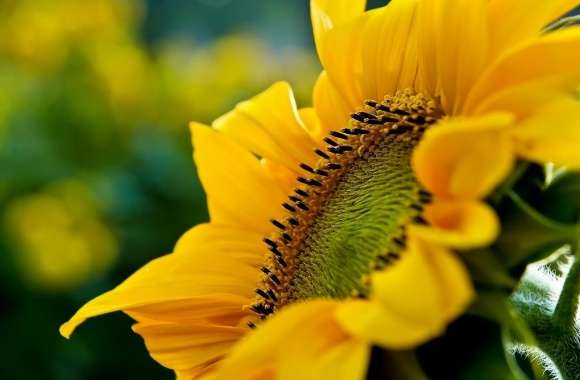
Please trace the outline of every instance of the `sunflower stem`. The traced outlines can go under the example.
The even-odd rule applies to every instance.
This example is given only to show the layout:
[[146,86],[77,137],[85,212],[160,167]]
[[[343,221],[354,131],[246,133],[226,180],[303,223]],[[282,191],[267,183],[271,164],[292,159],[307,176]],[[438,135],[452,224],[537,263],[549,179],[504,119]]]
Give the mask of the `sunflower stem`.
[[490,200],[492,204],[498,205],[503,198],[512,190],[517,181],[521,178],[528,168],[530,164],[527,162],[520,162],[510,176],[500,186],[495,192],[491,195]]
[[546,216],[536,209],[514,191],[510,191],[507,195],[514,205],[513,210],[502,217],[502,226],[503,230],[501,235],[496,243],[495,247],[505,265],[518,273],[523,272],[527,264],[543,259],[561,247],[575,242],[580,234],[580,224],[561,223]]
[[567,275],[554,312],[553,319],[554,323],[567,331],[574,331],[576,323],[576,318],[578,311],[580,300],[580,262],[579,258],[580,254],[580,238],[575,247],[573,247],[574,257],[574,261]]
[[508,194],[511,200],[523,211],[530,217],[539,223],[548,228],[552,230],[561,232],[568,236],[578,236],[578,233],[580,233],[580,225],[571,225],[563,224],[548,218],[534,208],[523,199],[514,191],[510,191]]

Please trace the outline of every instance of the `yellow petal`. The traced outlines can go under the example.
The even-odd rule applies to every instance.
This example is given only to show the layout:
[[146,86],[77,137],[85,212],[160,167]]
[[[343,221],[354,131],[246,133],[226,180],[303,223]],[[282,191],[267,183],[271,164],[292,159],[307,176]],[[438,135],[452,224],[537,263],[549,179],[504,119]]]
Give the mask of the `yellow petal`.
[[296,179],[298,176],[297,170],[292,170],[283,165],[268,159],[262,159],[261,164],[274,180],[280,189],[283,193],[288,194],[296,187]]
[[401,260],[391,267],[373,274],[371,282],[372,290],[371,300],[378,303],[397,317],[402,318],[408,323],[418,326],[425,326],[429,329],[440,326],[441,302],[438,280],[430,263],[417,241],[408,241],[408,248],[402,254]]
[[214,380],[213,372],[216,365],[214,362],[213,364],[205,365],[194,369],[184,370],[175,371],[176,380]]
[[497,56],[506,50],[526,40],[539,36],[541,32],[547,25],[574,8],[576,6],[580,4],[579,0],[490,0],[488,11],[489,16],[491,39],[491,51],[493,56]]
[[264,379],[289,380],[299,379],[310,380],[326,379],[349,380],[364,379],[369,355],[369,348],[364,342],[354,339],[344,332],[334,319],[334,313],[339,302],[321,300],[319,301],[308,301],[288,306],[262,324],[244,340],[238,344],[218,369],[216,379],[233,379],[246,380],[259,378]]
[[337,312],[337,319],[345,329],[358,338],[366,340],[373,344],[386,348],[397,350],[413,348],[435,336],[441,334],[443,326],[434,326],[430,324],[422,325],[408,320],[403,316],[398,315],[379,303],[375,302],[356,300],[348,300]]
[[571,27],[566,29],[547,34],[539,38],[534,39],[508,51],[490,66],[474,86],[465,105],[464,112],[471,114],[475,108],[487,98],[501,91],[530,82],[539,82],[548,80],[554,83],[558,83],[562,86],[561,91],[575,91],[580,79],[580,27]]
[[322,47],[326,33],[334,28],[343,24],[351,20],[364,12],[366,5],[366,0],[311,0],[310,4],[311,20],[316,44],[318,49]]
[[[228,326],[237,326],[248,318],[250,314],[242,302],[249,302],[252,300],[248,297],[244,298],[227,294],[219,294],[215,293],[204,296],[198,296],[187,299],[180,299],[176,301],[169,300],[165,302],[161,301],[133,307],[124,311],[135,320],[144,322],[153,320],[158,321],[177,323],[192,322],[199,324],[219,325]],[[249,289],[248,283],[244,288]]]
[[519,120],[529,116],[545,105],[559,99],[572,95],[574,91],[569,91],[570,83],[574,78],[559,76],[555,78],[549,78],[530,82],[526,82],[520,85],[509,87],[490,96],[476,106],[472,113],[475,115],[479,115],[495,111],[507,111],[514,115],[518,121]]
[[440,77],[438,67],[438,47],[441,37],[439,31],[442,17],[440,14],[442,7],[434,1],[423,1],[419,4],[418,21],[419,25],[418,30],[419,66],[419,74],[422,79],[424,87],[422,90],[434,97],[441,94],[440,87]]
[[220,133],[208,127],[193,122],[191,126],[194,149],[194,157],[200,178],[207,195],[207,202],[211,220],[215,223],[243,227],[250,230],[267,234],[271,232],[270,219],[284,214],[281,204],[287,196],[279,187],[277,182],[255,156]]
[[348,126],[348,122],[350,118],[350,114],[354,111],[342,96],[329,79],[327,74],[323,71],[315,84],[313,96],[313,101],[317,114],[321,121],[321,135],[326,135],[333,130],[339,130]]
[[[149,319],[172,319],[163,315],[172,315],[171,310],[182,310],[186,306],[194,310],[199,307],[209,320],[213,309],[218,319],[225,318],[223,310],[233,310],[238,305],[235,314],[240,315],[239,309],[251,300],[256,281],[260,278],[257,269],[238,259],[231,249],[220,249],[206,240],[205,229],[201,227],[198,240],[190,239],[196,252],[170,254],[152,261],[140,269],[114,289],[97,297],[86,304],[67,322],[61,326],[60,333],[68,338],[76,327],[87,319],[99,315],[122,310]],[[234,248],[240,244],[236,241],[243,235],[237,234],[233,236],[223,233],[221,238],[224,245],[229,241]],[[175,305],[181,301],[185,305]],[[250,234],[243,239],[252,238]],[[163,305],[169,309],[164,312]]]
[[350,112],[354,112],[358,108],[362,106],[365,99],[361,85],[362,69],[362,49],[365,42],[363,31],[367,21],[371,12],[368,12],[342,25],[334,28],[326,33],[323,45],[319,46],[320,61],[326,72],[329,80],[345,103]]
[[458,113],[467,97],[469,91],[486,66],[488,58],[488,27],[486,15],[488,0],[425,0],[420,3],[420,30],[421,71],[428,88],[432,91],[440,91],[430,94],[440,95],[445,110],[449,115]]
[[285,82],[278,82],[260,94],[249,100],[238,104],[235,109],[215,121],[212,126],[257,155],[270,159],[293,169],[297,167],[300,162],[312,163],[317,157],[311,151],[317,146],[307,131],[298,113],[291,87]]
[[[332,129],[342,128],[348,119],[347,115],[361,107],[366,99],[382,100],[386,95],[394,94],[398,89],[417,87],[418,59],[416,17],[417,1],[393,0],[386,6],[367,12],[327,32],[323,44],[319,44],[319,53],[321,62],[327,73],[327,77],[320,78],[317,86],[318,100],[314,103],[326,105],[325,110],[334,108],[338,118],[325,124],[333,125]],[[324,119],[325,113],[320,116]]]
[[471,282],[470,276],[463,264],[456,255],[442,247],[422,241],[420,238],[411,235],[409,239],[416,244],[416,248],[425,254],[438,280],[443,313],[441,316],[447,323],[457,318],[464,312],[475,297],[475,291]]
[[451,253],[444,248],[426,243],[413,236],[409,236],[408,246],[401,259],[394,266],[372,276],[372,293],[368,301],[347,301],[337,310],[337,318],[347,331],[358,337],[390,349],[405,349],[414,347],[442,333],[446,325],[464,310],[473,297],[473,291],[468,274],[459,260]]
[[384,96],[393,94],[399,89],[414,88],[416,83],[418,66],[417,35],[417,1],[393,0],[386,6],[368,13],[368,19],[363,30],[362,65],[362,72],[363,94],[367,99],[382,100]]
[[549,104],[539,110],[528,118],[524,120],[510,132],[518,154],[527,159],[540,162],[553,162],[559,165],[564,165],[576,170],[580,170],[580,101],[571,98],[567,98]]
[[144,338],[148,350],[151,356],[162,365],[177,371],[186,371],[199,370],[226,354],[231,348],[248,330],[246,328],[200,324],[181,324],[157,322],[146,322],[133,325],[133,330]]
[[263,235],[258,232],[253,231],[243,228],[238,228],[208,223],[197,225],[182,235],[178,240],[173,251],[178,254],[207,256],[211,252],[227,252],[227,258],[235,259],[248,265],[259,266],[262,262],[264,253],[267,253],[262,242]]
[[475,118],[454,118],[441,121],[427,132],[415,150],[412,161],[415,172],[419,180],[433,193],[442,198],[449,198],[472,199],[483,197],[505,178],[512,168],[514,157],[510,140],[505,131],[512,122],[512,117],[505,113],[495,113]]
[[[318,317],[314,315],[303,321],[300,334],[286,330],[289,335],[284,348],[288,350],[288,354],[279,356],[277,368],[279,380],[292,380],[296,379],[315,380],[327,378],[347,380],[356,379],[364,380],[370,352],[370,347],[367,342],[346,336],[335,320],[333,313],[328,312]],[[307,346],[303,342],[308,342]]]
[[299,115],[304,124],[306,129],[315,142],[322,144],[322,140],[327,134],[323,127],[314,107],[308,107],[299,109]]
[[496,239],[499,232],[499,221],[494,211],[484,203],[475,201],[436,201],[424,209],[424,215],[430,226],[422,226],[414,225],[409,227],[413,234],[425,241],[459,249],[466,249],[485,246],[490,244]]

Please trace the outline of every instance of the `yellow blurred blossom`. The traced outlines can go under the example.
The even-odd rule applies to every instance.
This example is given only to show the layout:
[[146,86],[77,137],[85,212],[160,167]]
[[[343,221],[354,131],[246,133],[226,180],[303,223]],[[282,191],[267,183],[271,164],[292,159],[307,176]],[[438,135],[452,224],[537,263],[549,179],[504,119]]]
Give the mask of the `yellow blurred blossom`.
[[99,208],[89,191],[82,183],[74,181],[67,181],[51,186],[44,192],[17,199],[8,206],[4,219],[9,232],[18,248],[18,262],[21,266],[25,278],[34,286],[56,290],[73,288],[107,269],[113,262],[117,254],[117,242],[111,231],[102,221],[99,214]]
[[180,121],[193,118],[211,119],[250,93],[263,89],[273,80],[285,78],[294,84],[298,101],[309,101],[311,87],[317,75],[318,66],[313,55],[304,49],[299,48],[276,51],[262,40],[248,34],[231,34],[218,39],[207,46],[194,46],[176,41],[167,42],[158,48],[158,67],[161,83],[160,98],[156,101],[162,114],[167,117],[165,110],[170,106],[175,119],[169,124],[182,125]]
[[0,33],[11,38],[0,38],[0,55],[9,57],[22,65],[26,65],[35,69],[50,69],[56,66],[66,54],[69,48],[75,44],[80,44],[97,39],[105,39],[120,32],[132,27],[139,13],[138,1],[94,0],[86,2],[75,0],[10,0],[0,3]]
[[118,116],[131,118],[136,112],[147,108],[147,102],[151,97],[151,87],[154,76],[149,58],[144,50],[139,47],[135,40],[127,37],[112,44],[105,41],[88,46],[84,49],[90,58],[90,62],[101,87],[109,101],[112,108]]

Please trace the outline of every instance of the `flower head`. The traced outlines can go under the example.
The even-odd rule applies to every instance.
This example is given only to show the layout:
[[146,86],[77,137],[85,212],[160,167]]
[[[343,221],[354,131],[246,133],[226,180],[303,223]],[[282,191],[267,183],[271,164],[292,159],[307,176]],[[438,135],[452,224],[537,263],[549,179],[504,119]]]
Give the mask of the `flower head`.
[[573,96],[580,73],[580,29],[576,27],[543,35],[544,26],[578,3],[570,0],[539,2],[523,21],[517,18],[529,9],[529,3],[517,0],[393,0],[385,7],[365,12],[365,0],[311,0],[311,15],[318,53],[324,69],[314,89],[314,108],[297,109],[289,84],[280,82],[221,117],[210,127],[192,122],[194,158],[207,195],[211,222],[191,229],[176,245],[174,252],[145,266],[117,288],[87,303],[61,330],[66,337],[87,317],[122,309],[137,321],[134,330],[143,336],[153,358],[188,379],[210,374],[218,379],[303,378],[363,379],[371,345],[394,349],[412,348],[442,333],[448,323],[463,313],[475,295],[468,272],[455,251],[491,245],[499,233],[499,219],[483,199],[511,172],[515,160],[550,161],[579,168],[578,150],[580,109]]

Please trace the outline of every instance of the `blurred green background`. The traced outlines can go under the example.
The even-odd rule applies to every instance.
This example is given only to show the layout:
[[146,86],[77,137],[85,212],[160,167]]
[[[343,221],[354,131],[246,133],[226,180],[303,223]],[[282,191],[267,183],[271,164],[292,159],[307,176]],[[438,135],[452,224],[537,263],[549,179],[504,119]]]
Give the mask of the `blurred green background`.
[[58,327],[86,301],[111,288],[150,259],[169,252],[180,235],[194,224],[208,220],[204,198],[192,163],[188,121],[210,122],[238,102],[264,89],[277,80],[288,80],[293,86],[300,104],[309,104],[311,87],[319,70],[312,43],[307,1],[217,0],[0,0],[0,327],[0,379],[171,379],[174,375],[151,360],[138,336],[130,332],[131,320],[120,313],[88,322],[68,341],[58,335]]

